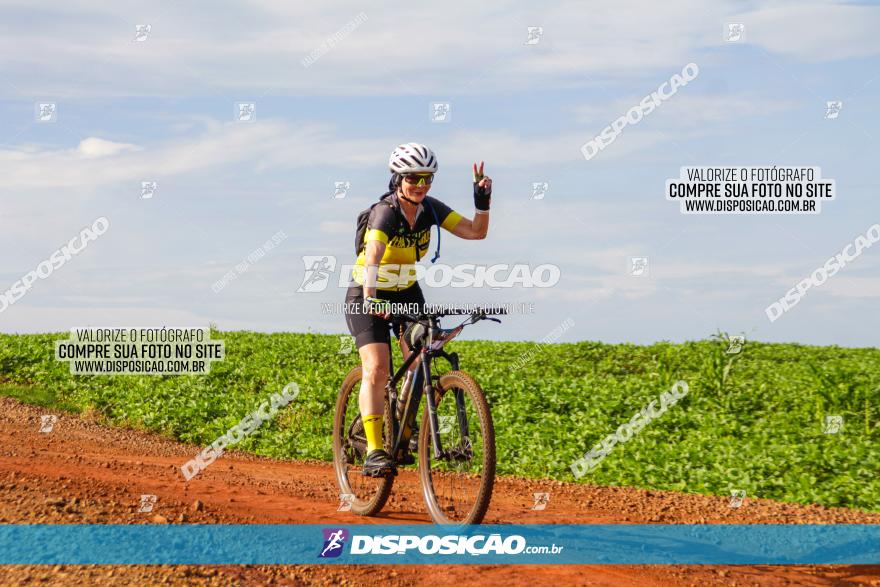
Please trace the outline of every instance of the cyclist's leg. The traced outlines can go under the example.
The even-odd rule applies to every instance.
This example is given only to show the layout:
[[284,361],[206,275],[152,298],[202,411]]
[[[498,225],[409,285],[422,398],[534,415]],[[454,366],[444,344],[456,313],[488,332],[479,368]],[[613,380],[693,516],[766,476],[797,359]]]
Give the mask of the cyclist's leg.
[[[396,327],[400,329],[396,331],[398,339],[399,347],[401,351],[404,363],[408,359],[411,351],[409,347],[403,337],[401,330],[405,330],[405,326],[401,325],[401,326]],[[409,370],[412,371],[415,369],[415,362],[410,366]]]
[[[403,300],[406,303],[414,306],[414,313],[419,313],[426,303],[420,287],[417,283],[404,291]],[[403,336],[407,324],[394,324],[395,332],[398,338],[399,345],[404,361],[407,360],[411,351]],[[411,372],[415,370],[418,362],[416,361],[409,367]]]
[[347,299],[351,302],[347,307],[346,319],[350,332],[354,337],[362,364],[362,380],[358,399],[362,423],[367,441],[367,457],[364,464],[364,474],[374,476],[378,474],[386,474],[395,468],[393,461],[383,448],[384,390],[388,378],[390,349],[389,322],[378,317],[363,313],[361,305],[363,298],[359,287],[351,287]]
[[366,415],[384,414],[384,390],[389,374],[389,347],[387,342],[370,342],[358,348],[362,365],[363,375],[359,397],[359,405],[361,414]]
[[[384,387],[388,376],[389,346],[388,322],[376,316],[364,313],[362,287],[352,283],[346,295],[346,322],[350,333],[355,339],[362,365],[362,377],[359,395],[359,409],[367,429],[366,417],[384,414]],[[368,445],[371,450],[377,448],[371,440]],[[374,435],[368,434],[368,439],[375,439]],[[379,447],[381,447],[381,432],[379,438]]]
[[[389,361],[390,347],[388,342],[370,342],[359,347],[363,374],[359,396],[359,406],[367,444],[367,455],[364,463],[363,474],[369,476],[382,476],[396,473],[396,465],[390,454],[384,450],[383,438],[385,403],[384,391],[389,372]],[[386,329],[385,336],[389,336]]]

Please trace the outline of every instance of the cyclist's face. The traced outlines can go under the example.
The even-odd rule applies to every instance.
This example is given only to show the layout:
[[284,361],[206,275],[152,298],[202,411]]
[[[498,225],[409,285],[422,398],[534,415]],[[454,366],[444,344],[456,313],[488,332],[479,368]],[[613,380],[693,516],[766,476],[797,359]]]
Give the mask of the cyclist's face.
[[409,198],[420,202],[427,194],[430,189],[431,185],[424,181],[419,181],[414,184],[404,180],[400,184],[405,196]]

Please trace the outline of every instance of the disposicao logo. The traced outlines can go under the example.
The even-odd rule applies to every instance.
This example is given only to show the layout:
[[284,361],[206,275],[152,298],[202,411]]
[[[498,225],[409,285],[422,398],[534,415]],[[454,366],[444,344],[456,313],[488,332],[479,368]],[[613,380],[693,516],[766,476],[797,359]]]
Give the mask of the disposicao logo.
[[324,539],[323,548],[318,558],[334,558],[339,556],[343,551],[343,547],[345,542],[349,536],[348,530],[341,528],[322,529]]

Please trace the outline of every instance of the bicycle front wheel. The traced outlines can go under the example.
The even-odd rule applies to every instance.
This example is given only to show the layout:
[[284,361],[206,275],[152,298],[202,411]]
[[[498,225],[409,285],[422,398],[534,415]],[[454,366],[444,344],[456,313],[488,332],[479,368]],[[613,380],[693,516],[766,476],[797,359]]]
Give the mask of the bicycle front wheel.
[[438,458],[434,455],[428,410],[424,410],[419,437],[419,462],[420,474],[426,505],[434,523],[452,525],[475,524],[482,522],[490,503],[496,468],[495,437],[491,414],[482,389],[470,375],[461,371],[452,371],[441,376],[435,390],[438,420],[438,432],[442,453]]

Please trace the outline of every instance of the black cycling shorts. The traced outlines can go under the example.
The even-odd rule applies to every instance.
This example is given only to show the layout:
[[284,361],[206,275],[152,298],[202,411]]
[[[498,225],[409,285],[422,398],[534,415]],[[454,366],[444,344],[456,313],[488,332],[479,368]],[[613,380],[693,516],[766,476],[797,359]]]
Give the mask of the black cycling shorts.
[[[395,336],[399,337],[402,323],[396,319],[386,320],[378,316],[365,313],[363,309],[363,286],[353,282],[347,291],[345,301],[345,313],[346,321],[350,334],[355,337],[355,342],[357,349],[369,343],[379,342],[390,344],[390,332],[393,328]],[[387,300],[393,304],[406,304],[406,308],[413,308],[408,313],[414,313],[421,312],[425,302],[423,294],[417,283],[404,290],[396,291],[389,291],[377,290],[375,297],[383,300]]]

